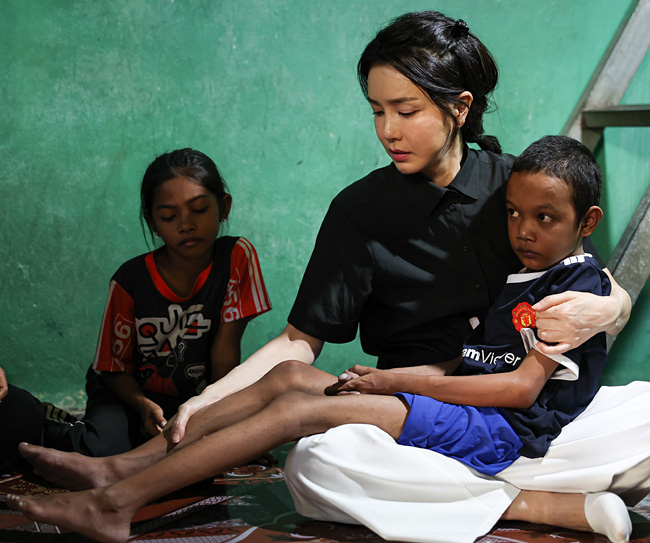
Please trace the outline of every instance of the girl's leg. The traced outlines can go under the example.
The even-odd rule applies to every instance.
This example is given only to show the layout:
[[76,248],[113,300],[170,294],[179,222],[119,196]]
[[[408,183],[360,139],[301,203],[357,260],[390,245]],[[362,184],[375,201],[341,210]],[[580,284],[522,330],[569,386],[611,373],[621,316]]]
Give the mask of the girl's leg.
[[130,520],[138,509],[154,499],[237,465],[283,443],[342,424],[353,423],[365,423],[377,425],[395,438],[399,436],[408,412],[407,408],[399,398],[391,396],[357,395],[329,397],[300,392],[290,392],[277,399],[253,416],[206,436],[134,475],[110,486],[83,492],[49,496],[41,499],[15,496],[9,496],[6,503],[34,519],[57,524],[105,542],[120,542],[128,540]]
[[10,384],[7,395],[0,403],[0,426],[2,433],[0,440],[0,469],[6,470],[29,471],[29,465],[18,455],[18,446],[21,441],[32,440],[39,442],[42,438],[45,415],[45,407],[39,400],[26,391]]
[[[21,444],[20,452],[33,466],[36,473],[52,482],[65,488],[79,490],[108,485],[136,473],[173,452],[181,450],[195,441],[248,417],[257,412],[285,392],[298,391],[313,395],[322,395],[324,388],[336,382],[336,377],[299,361],[286,361],[275,367],[257,382],[245,389],[207,407],[194,415],[188,423],[186,435],[181,443],[173,446],[168,433],[160,434],[133,450],[123,454],[102,458],[91,458],[74,453],[64,452],[32,445]],[[255,457],[243,458],[244,463]]]
[[631,521],[625,504],[619,497],[612,493],[604,492],[594,494],[564,493],[537,491],[521,491],[517,497],[503,515],[502,520],[515,520],[552,525],[576,530],[591,531],[605,535],[614,543],[626,543],[629,539],[631,532]]

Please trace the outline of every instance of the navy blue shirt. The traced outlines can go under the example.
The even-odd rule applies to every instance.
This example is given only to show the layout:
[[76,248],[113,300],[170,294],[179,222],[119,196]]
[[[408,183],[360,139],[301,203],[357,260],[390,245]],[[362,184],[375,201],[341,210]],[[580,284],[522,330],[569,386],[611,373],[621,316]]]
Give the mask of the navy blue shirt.
[[[589,292],[598,295],[609,295],[611,288],[609,279],[590,254],[569,258],[547,271],[511,275],[497,301],[490,309],[485,321],[469,337],[463,349],[463,360],[454,374],[466,375],[509,372],[519,367],[527,352],[538,340],[531,306],[547,296],[568,291]],[[558,436],[562,428],[581,413],[592,400],[598,389],[598,381],[606,361],[606,336],[602,332],[575,349],[552,357],[560,365],[542,389],[533,405],[527,409],[499,408],[501,412],[525,445],[518,451],[521,456],[539,457],[544,455],[553,439]]]

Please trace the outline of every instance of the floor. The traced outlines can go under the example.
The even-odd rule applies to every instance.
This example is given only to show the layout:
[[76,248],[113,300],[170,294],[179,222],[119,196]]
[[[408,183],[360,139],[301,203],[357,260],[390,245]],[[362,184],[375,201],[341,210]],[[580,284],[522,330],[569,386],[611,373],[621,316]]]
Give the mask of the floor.
[[[329,543],[359,542],[372,543],[383,541],[378,535],[363,527],[313,521],[296,513],[284,481],[282,469],[276,466],[268,468],[249,465],[183,490],[141,510],[134,519],[132,533],[135,541],[146,541],[152,543],[251,543],[292,542]],[[55,526],[33,522],[6,507],[4,497],[8,493],[36,495],[63,491],[49,486],[39,478],[7,475],[0,478],[0,543],[20,542],[37,543],[83,543],[91,540],[78,534],[63,533]],[[476,543],[607,543],[606,538],[589,533],[573,532],[546,526],[503,522]],[[650,543],[650,499],[646,499],[630,511],[634,525],[633,542]],[[282,466],[288,446],[274,451]]]

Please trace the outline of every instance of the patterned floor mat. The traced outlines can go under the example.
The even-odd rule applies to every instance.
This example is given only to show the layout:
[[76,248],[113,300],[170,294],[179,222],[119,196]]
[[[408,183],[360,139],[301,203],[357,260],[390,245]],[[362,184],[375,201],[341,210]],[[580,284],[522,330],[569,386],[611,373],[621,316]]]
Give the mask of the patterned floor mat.
[[[357,542],[378,543],[384,540],[364,527],[314,521],[296,514],[280,468],[249,465],[182,490],[140,510],[134,519],[132,530],[133,540],[154,543],[274,543],[285,542],[336,543]],[[56,526],[31,521],[21,514],[6,508],[5,497],[8,493],[32,495],[40,495],[65,491],[47,486],[46,482],[34,477],[18,476],[0,477],[0,543],[86,543],[92,540],[77,534],[63,532]],[[595,534],[571,531],[547,526],[502,521],[487,535],[475,543],[608,543],[606,538]],[[633,541],[637,543],[650,543],[650,499],[646,499],[630,510],[634,526]],[[285,447],[274,451],[282,464],[289,447]]]

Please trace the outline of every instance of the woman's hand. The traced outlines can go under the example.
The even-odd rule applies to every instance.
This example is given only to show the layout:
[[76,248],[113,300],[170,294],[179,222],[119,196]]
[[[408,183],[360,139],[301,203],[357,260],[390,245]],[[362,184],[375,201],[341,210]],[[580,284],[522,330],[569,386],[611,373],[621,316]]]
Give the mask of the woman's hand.
[[0,403],[7,394],[8,392],[8,384],[6,378],[6,376],[4,371],[0,366]]
[[[541,352],[547,355],[560,354],[575,348],[582,344],[597,333],[610,330],[615,324],[619,318],[622,310],[621,305],[617,298],[613,296],[599,296],[589,293],[573,291],[567,291],[560,294],[550,295],[533,306],[536,313],[536,320],[539,338],[544,341],[537,344]],[[556,345],[548,345],[543,342],[556,343]]]
[[390,395],[399,391],[399,387],[398,382],[402,374],[359,365],[355,365],[346,372],[341,375],[339,382],[325,389],[325,395],[334,395],[346,393],[356,393],[371,394]]
[[577,347],[599,332],[605,332],[610,335],[617,335],[628,322],[632,305],[630,296],[617,282],[608,269],[603,268],[611,283],[611,292],[609,296],[599,296],[589,293],[570,291],[559,294],[548,296],[533,306],[536,316],[539,338],[547,342],[558,344],[550,346],[538,341],[537,347],[546,355],[560,354]]
[[172,417],[167,425],[167,431],[171,431],[171,439],[172,443],[179,443],[185,435],[186,425],[191,417],[200,410],[214,402],[210,400],[207,396],[201,395],[197,395],[184,402],[179,408],[176,414]]

